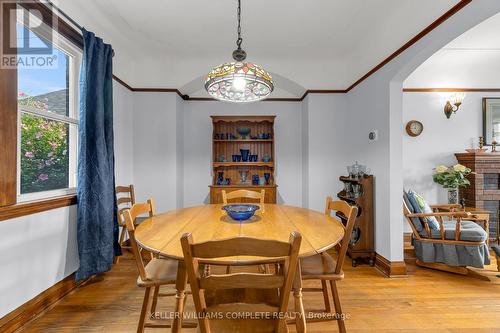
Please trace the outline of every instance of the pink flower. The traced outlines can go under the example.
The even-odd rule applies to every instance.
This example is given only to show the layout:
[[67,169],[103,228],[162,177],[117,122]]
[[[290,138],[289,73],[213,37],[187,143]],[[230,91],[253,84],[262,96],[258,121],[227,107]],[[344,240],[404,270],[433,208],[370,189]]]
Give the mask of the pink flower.
[[57,143],[50,142],[49,145],[53,148],[51,149],[55,149],[60,146],[59,145],[58,143]]
[[19,92],[18,95],[19,97],[23,97],[28,96],[23,92]]
[[49,179],[49,176],[46,174],[41,174],[38,176],[38,180],[43,181],[45,181]]
[[33,158],[34,156],[33,152],[28,151],[28,152],[25,153],[25,157],[29,158]]

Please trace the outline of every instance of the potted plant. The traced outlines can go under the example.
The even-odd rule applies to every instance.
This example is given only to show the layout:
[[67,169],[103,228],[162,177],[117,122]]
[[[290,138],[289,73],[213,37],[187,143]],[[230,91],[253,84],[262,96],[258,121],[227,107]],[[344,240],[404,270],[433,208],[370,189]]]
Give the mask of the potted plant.
[[466,187],[470,185],[470,181],[466,177],[471,174],[474,174],[471,169],[464,166],[465,165],[458,164],[448,167],[444,165],[440,165],[435,168],[435,172],[433,175],[433,181],[441,185],[448,190],[448,202],[451,204],[459,204],[458,191],[458,187]]

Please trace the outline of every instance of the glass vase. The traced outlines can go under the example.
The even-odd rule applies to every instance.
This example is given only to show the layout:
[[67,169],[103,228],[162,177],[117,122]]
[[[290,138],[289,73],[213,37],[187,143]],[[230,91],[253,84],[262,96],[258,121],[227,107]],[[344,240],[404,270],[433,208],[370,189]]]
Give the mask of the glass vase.
[[459,202],[459,195],[458,188],[452,188],[448,189],[448,203],[451,204],[458,204]]

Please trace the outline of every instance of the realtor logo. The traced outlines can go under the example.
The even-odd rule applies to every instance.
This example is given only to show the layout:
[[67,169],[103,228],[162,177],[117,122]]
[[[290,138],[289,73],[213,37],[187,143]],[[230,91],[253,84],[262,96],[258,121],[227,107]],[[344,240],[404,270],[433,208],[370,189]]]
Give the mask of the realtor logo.
[[57,69],[57,56],[54,51],[54,38],[56,38],[54,31],[57,31],[57,18],[50,9],[50,5],[46,7],[39,1],[21,1],[10,0],[1,2],[0,11],[1,22],[0,47],[0,68],[6,69],[11,68],[34,69]]

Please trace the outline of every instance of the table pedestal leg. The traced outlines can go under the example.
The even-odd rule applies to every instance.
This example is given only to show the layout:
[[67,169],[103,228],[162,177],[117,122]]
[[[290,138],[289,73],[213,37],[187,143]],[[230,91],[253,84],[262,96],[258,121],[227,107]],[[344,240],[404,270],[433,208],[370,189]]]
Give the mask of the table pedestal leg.
[[187,283],[187,277],[186,270],[184,262],[179,260],[178,263],[178,267],[176,285],[176,295],[175,314],[176,316],[173,321],[171,331],[173,333],[177,333],[181,332],[182,326],[182,320],[185,302],[185,291]]

